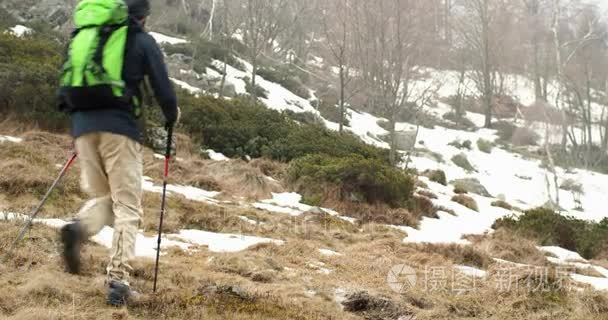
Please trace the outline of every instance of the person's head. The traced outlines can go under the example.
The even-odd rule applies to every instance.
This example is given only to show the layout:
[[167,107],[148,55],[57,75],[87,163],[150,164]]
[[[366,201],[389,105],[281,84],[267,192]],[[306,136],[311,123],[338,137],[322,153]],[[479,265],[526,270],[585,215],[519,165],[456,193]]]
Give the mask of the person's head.
[[128,7],[129,15],[131,17],[138,22],[143,25],[150,13],[150,5],[149,0],[125,0]]

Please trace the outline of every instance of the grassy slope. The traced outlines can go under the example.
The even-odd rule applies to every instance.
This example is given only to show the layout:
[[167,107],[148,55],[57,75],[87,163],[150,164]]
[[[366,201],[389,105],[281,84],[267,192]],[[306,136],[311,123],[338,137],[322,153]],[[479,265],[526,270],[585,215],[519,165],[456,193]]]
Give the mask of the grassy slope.
[[[426,265],[448,266],[462,264],[479,267],[496,274],[498,266],[489,258],[498,256],[525,263],[538,263],[543,257],[534,256],[532,244],[518,241],[503,234],[474,241],[474,247],[402,244],[404,233],[374,224],[355,226],[335,218],[306,215],[295,218],[244,208],[237,201],[217,207],[175,197],[169,201],[168,229],[173,231],[186,227],[223,232],[240,232],[285,240],[285,245],[259,245],[244,252],[227,254],[212,253],[203,248],[194,253],[171,251],[162,259],[159,295],[151,297],[153,262],[147,259],[137,259],[132,285],[144,294],[139,301],[124,309],[111,309],[104,305],[103,276],[107,251],[92,243],[85,248],[85,274],[77,277],[63,273],[57,250],[56,231],[44,226],[36,225],[8,264],[0,265],[0,317],[11,319],[325,319],[358,319],[354,314],[343,311],[335,301],[335,289],[342,288],[348,292],[366,290],[376,295],[384,295],[417,315],[417,319],[546,319],[557,316],[566,319],[606,319],[608,296],[594,292],[500,293],[492,282],[481,283],[477,291],[458,295],[441,292],[429,292],[418,286],[401,295],[391,291],[386,282],[386,276],[392,266],[399,264],[414,266],[423,280]],[[12,209],[23,212],[35,202],[41,191],[29,194],[31,190],[43,190],[50,182],[49,172],[56,172],[55,164],[63,161],[69,145],[69,138],[36,132],[20,135],[27,139],[24,143],[15,145],[3,144],[0,153],[2,163],[14,163],[20,157],[31,159],[26,165],[3,172],[0,182],[0,210]],[[78,191],[77,167],[68,177],[59,197],[53,198],[42,214],[46,217],[67,217],[79,207],[83,197]],[[180,182],[196,173],[202,174],[212,164],[188,155],[174,178]],[[157,219],[158,194],[145,194],[146,232],[154,232]],[[0,222],[0,253],[4,251],[19,229],[15,222]],[[221,176],[214,176],[219,187],[249,198],[257,197],[247,188],[236,188]],[[264,227],[256,227],[237,219],[240,214],[265,223]],[[147,173],[157,172],[158,161],[146,154]],[[343,254],[339,256],[322,256],[318,248],[330,248]],[[238,286],[245,294],[234,295],[221,286]],[[321,262],[332,273],[324,274],[310,264]],[[254,173],[259,167],[242,163],[238,166]],[[211,283],[219,287],[218,291],[209,290]]]

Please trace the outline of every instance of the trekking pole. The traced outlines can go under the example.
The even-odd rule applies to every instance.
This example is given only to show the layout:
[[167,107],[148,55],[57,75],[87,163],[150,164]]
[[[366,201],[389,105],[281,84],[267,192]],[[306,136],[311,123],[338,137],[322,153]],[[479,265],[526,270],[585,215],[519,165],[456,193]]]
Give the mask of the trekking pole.
[[160,253],[161,239],[163,224],[163,220],[165,212],[166,198],[166,191],[168,180],[169,168],[169,164],[171,156],[173,129],[173,125],[168,125],[167,128],[168,133],[167,136],[167,143],[165,156],[165,160],[163,182],[163,187],[161,205],[160,220],[158,233],[157,246],[155,269],[154,279],[153,292],[156,293],[157,287],[157,281],[159,265]]
[[13,242],[11,246],[4,256],[3,261],[6,262],[8,258],[17,245],[21,240],[24,236],[27,231],[32,225],[34,220],[37,216],[41,209],[48,199],[51,193],[74,162],[77,157],[77,153],[74,153],[68,160],[51,186],[48,190],[43,198],[39,204],[32,213],[31,213],[16,239]]

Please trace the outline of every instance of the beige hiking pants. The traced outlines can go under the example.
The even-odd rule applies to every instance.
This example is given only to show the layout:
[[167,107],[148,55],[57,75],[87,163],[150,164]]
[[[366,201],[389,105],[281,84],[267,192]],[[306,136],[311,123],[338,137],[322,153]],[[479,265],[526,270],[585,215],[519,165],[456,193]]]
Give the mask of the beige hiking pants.
[[129,274],[132,270],[129,262],[135,256],[135,245],[137,233],[143,212],[141,203],[142,195],[142,180],[143,168],[142,157],[143,147],[135,141],[125,136],[108,133],[101,132],[87,134],[76,139],[76,146],[81,167],[81,185],[83,189],[91,198],[79,212],[78,219],[83,225],[87,238],[96,235],[105,226],[114,226],[114,232],[110,260],[107,270],[109,280],[117,280],[128,284]]

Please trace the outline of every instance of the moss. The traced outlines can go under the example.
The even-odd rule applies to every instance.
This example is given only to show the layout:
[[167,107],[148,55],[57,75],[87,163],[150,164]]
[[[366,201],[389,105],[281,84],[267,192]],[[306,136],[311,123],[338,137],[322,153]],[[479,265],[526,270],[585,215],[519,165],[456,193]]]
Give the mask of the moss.
[[476,172],[476,170],[471,163],[470,163],[466,154],[461,153],[452,157],[452,162],[463,169],[468,172]]
[[460,204],[474,211],[479,211],[478,205],[477,205],[476,201],[472,198],[463,194],[462,194],[454,196],[451,200],[453,200],[452,201]]

